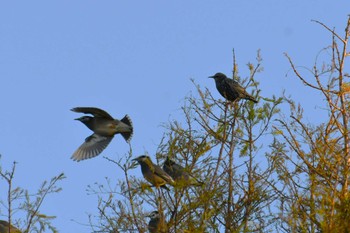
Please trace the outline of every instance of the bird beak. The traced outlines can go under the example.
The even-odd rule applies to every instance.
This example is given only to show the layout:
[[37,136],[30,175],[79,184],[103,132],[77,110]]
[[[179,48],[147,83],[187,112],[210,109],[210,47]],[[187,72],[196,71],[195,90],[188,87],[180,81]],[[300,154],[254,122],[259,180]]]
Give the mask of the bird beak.
[[210,76],[207,78],[214,78],[214,76]]
[[80,118],[76,118],[73,120],[79,120],[80,122]]

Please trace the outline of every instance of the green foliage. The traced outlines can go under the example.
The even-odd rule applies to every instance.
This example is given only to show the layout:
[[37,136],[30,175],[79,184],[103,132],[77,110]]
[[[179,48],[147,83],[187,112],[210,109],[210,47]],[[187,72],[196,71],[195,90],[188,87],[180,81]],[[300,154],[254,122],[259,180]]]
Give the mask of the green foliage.
[[[313,81],[299,71],[305,68],[298,68],[290,57],[286,55],[295,76],[310,89],[321,94],[325,101],[321,114],[325,119],[322,123],[316,124],[308,122],[304,116],[304,110],[300,104],[296,104],[293,99],[285,97],[290,109],[290,117],[282,116],[274,128],[275,141],[272,145],[273,151],[269,156],[274,163],[275,169],[280,179],[281,187],[281,197],[279,198],[281,215],[279,228],[286,232],[348,232],[350,228],[349,216],[350,210],[349,201],[349,182],[350,172],[349,165],[350,159],[349,148],[350,144],[349,137],[349,121],[348,110],[349,102],[348,95],[346,90],[349,76],[344,74],[345,58],[349,55],[346,50],[350,29],[350,16],[346,28],[346,33],[343,38],[323,24],[316,21],[333,35],[332,45],[323,50],[319,53],[312,69],[306,69],[313,75]],[[318,62],[324,53],[329,61]]]
[[[157,190],[144,183],[144,179],[130,176],[130,170],[135,168],[131,161],[132,151],[123,159],[119,161],[112,161],[125,173],[125,180],[119,181],[119,185],[110,185],[111,180],[107,180],[106,189],[99,187],[90,187],[90,193],[95,193],[100,197],[98,205],[99,214],[95,216],[90,216],[91,224],[94,231],[106,231],[125,232],[134,231],[145,232],[147,228],[147,212],[157,210],[163,214],[167,221],[170,232],[236,232],[255,232],[261,229],[271,229],[271,225],[274,219],[269,206],[277,197],[272,186],[275,182],[272,177],[273,171],[271,166],[260,166],[260,162],[268,163],[261,152],[263,136],[265,142],[271,130],[271,121],[279,111],[277,106],[282,102],[282,98],[260,96],[261,102],[255,105],[250,101],[242,101],[231,103],[215,99],[208,89],[203,89],[192,80],[198,94],[188,96],[183,107],[183,120],[172,120],[164,126],[165,132],[156,152],[156,159],[161,165],[167,156],[184,166],[186,171],[199,180],[205,185],[177,185],[169,191]],[[253,88],[252,95],[259,96],[259,84],[255,80],[255,76],[262,71],[261,63],[247,65],[251,77],[244,79],[238,78],[238,65],[235,65],[235,77]],[[257,61],[261,61],[259,52]]]
[[[173,187],[170,192],[156,189],[144,183],[143,178],[130,176],[129,171],[135,167],[129,162],[133,156],[131,151],[126,160],[115,162],[123,170],[126,178],[113,190],[101,190],[94,192],[101,198],[99,204],[100,215],[95,217],[101,224],[94,224],[96,231],[100,230],[118,232],[147,231],[146,213],[158,209],[167,221],[170,232],[344,232],[348,232],[350,222],[349,187],[350,166],[348,114],[349,75],[343,71],[345,59],[348,55],[346,48],[349,34],[350,20],[346,28],[346,34],[343,38],[323,24],[318,22],[333,35],[332,45],[324,49],[332,56],[328,63],[324,60],[319,64],[322,54],[318,54],[314,67],[306,70],[314,76],[314,83],[302,75],[290,57],[286,55],[295,76],[309,88],[322,93],[325,103],[323,110],[329,118],[318,124],[306,122],[302,104],[296,103],[291,97],[261,96],[256,75],[264,70],[261,66],[262,59],[259,51],[257,57],[257,64],[247,63],[250,76],[244,79],[239,76],[238,67],[234,56],[233,77],[249,89],[253,96],[260,100],[257,105],[249,101],[239,101],[231,103],[214,98],[209,90],[200,86],[192,80],[197,92],[187,97],[183,108],[183,120],[173,120],[164,126],[165,132],[156,153],[156,159],[160,166],[167,156],[184,166],[187,172],[204,182],[204,186],[190,186],[182,185]],[[289,106],[289,113],[280,109],[283,104]]]
[[[214,98],[211,92],[192,80],[196,92],[186,97],[182,110],[182,119],[171,120],[164,125],[164,134],[153,159],[159,166],[168,157],[182,165],[184,169],[194,180],[198,181],[196,185],[184,182],[175,184],[169,191],[153,187],[142,178],[132,175],[134,170],[140,168],[131,160],[135,157],[131,148],[126,156],[117,161],[106,158],[124,173],[124,178],[117,181],[113,178],[106,178],[104,184],[96,184],[88,187],[88,193],[98,197],[97,213],[89,215],[89,222],[93,232],[147,232],[148,220],[146,215],[155,210],[159,211],[161,220],[166,220],[169,232],[223,232],[228,233],[245,232],[350,232],[350,207],[349,186],[350,178],[349,91],[350,75],[345,72],[345,62],[350,53],[346,51],[350,33],[350,16],[343,37],[320,22],[315,21],[332,34],[332,44],[318,53],[314,66],[310,69],[296,66],[291,58],[286,54],[294,76],[311,90],[319,93],[322,97],[324,105],[319,111],[316,121],[308,121],[302,104],[297,103],[292,97],[262,96],[258,74],[263,72],[260,50],[257,54],[256,63],[247,63],[249,77],[241,78],[234,54],[233,59],[233,78],[241,83],[260,102],[256,104],[250,101],[239,100],[232,103]],[[19,187],[12,187],[16,164],[14,163],[11,171],[3,171],[0,166],[0,176],[8,187],[7,198],[0,200],[0,204],[6,209],[7,220],[27,232],[58,231],[50,222],[56,217],[42,213],[40,209],[47,195],[60,192],[57,182],[65,178],[63,174],[42,183],[37,192],[33,194]],[[19,211],[25,212],[25,217],[13,221]],[[306,70],[308,75],[302,74],[301,70]]]
[[[7,194],[8,194],[6,199],[0,199],[0,205],[6,209],[5,217],[7,215],[7,220],[12,226],[14,224],[25,233],[30,232],[47,232],[48,230],[51,232],[58,232],[56,228],[51,224],[51,220],[55,219],[57,216],[52,216],[42,213],[40,209],[47,196],[55,193],[59,193],[62,189],[56,183],[66,178],[63,173],[62,173],[48,181],[44,181],[35,193],[30,193],[29,191],[19,187],[13,187],[13,180],[15,175],[16,163],[13,163],[12,169],[10,171],[4,170],[0,166],[0,177],[6,182],[8,189]],[[22,216],[15,218],[18,220],[12,220],[16,216]]]

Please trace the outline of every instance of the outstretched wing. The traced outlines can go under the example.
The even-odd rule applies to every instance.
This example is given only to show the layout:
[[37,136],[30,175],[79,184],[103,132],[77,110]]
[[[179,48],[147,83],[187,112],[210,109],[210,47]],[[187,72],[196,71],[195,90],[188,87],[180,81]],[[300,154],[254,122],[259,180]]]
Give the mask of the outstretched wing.
[[98,108],[92,107],[74,107],[76,108],[72,108],[71,111],[82,113],[94,115],[92,116],[96,117],[100,117],[107,118],[113,120],[114,120],[112,116],[110,114],[103,110]]
[[75,161],[79,161],[92,158],[98,155],[106,148],[113,138],[114,137],[109,137],[101,136],[97,134],[92,134],[92,135],[86,138],[84,143],[75,151],[71,158]]

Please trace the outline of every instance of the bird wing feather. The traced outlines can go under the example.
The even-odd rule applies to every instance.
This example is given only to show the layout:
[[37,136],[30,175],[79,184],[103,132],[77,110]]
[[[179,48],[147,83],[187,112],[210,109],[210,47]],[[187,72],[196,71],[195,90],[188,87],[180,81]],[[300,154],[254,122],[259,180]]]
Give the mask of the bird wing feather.
[[92,116],[96,117],[100,117],[107,118],[113,120],[115,119],[110,115],[110,114],[103,110],[98,108],[92,107],[74,107],[76,108],[72,108],[71,111],[82,113],[94,115]]
[[170,175],[165,172],[160,166],[156,165],[154,165],[154,173],[158,176],[165,180],[166,182],[170,184],[174,184],[175,182]]
[[106,148],[113,138],[114,137],[109,137],[101,136],[97,134],[92,134],[92,135],[86,138],[84,143],[75,151],[71,158],[75,161],[79,161],[87,159],[94,157],[98,155]]
[[232,79],[227,78],[226,80],[225,78],[226,84],[231,88],[229,88],[232,92],[232,90],[236,91],[239,96],[242,94],[246,93],[246,91],[239,83]]
[[248,93],[239,83],[232,79],[226,79],[227,83],[230,85],[231,89],[234,89],[237,93],[237,97],[250,100],[256,103],[257,103],[257,101],[254,97],[249,94]]
[[178,164],[177,165],[174,161],[171,165],[169,162],[164,164],[163,169],[166,172],[174,179],[177,185],[183,185],[187,186],[188,185],[192,185],[199,186],[204,184],[204,183],[198,180],[198,179],[188,172],[187,172],[185,168]]

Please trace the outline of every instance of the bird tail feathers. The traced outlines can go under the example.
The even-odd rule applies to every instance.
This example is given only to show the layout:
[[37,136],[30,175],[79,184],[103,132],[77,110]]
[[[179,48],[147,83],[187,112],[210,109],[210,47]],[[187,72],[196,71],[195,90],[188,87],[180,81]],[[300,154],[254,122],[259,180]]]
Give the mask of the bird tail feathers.
[[253,103],[258,103],[258,101],[253,97],[249,95],[248,94],[245,98],[245,99],[255,102]]
[[130,142],[131,139],[133,135],[133,125],[131,119],[128,115],[125,115],[120,121],[126,124],[131,127],[131,131],[129,132],[125,132],[121,133],[121,134],[125,140],[126,142]]

